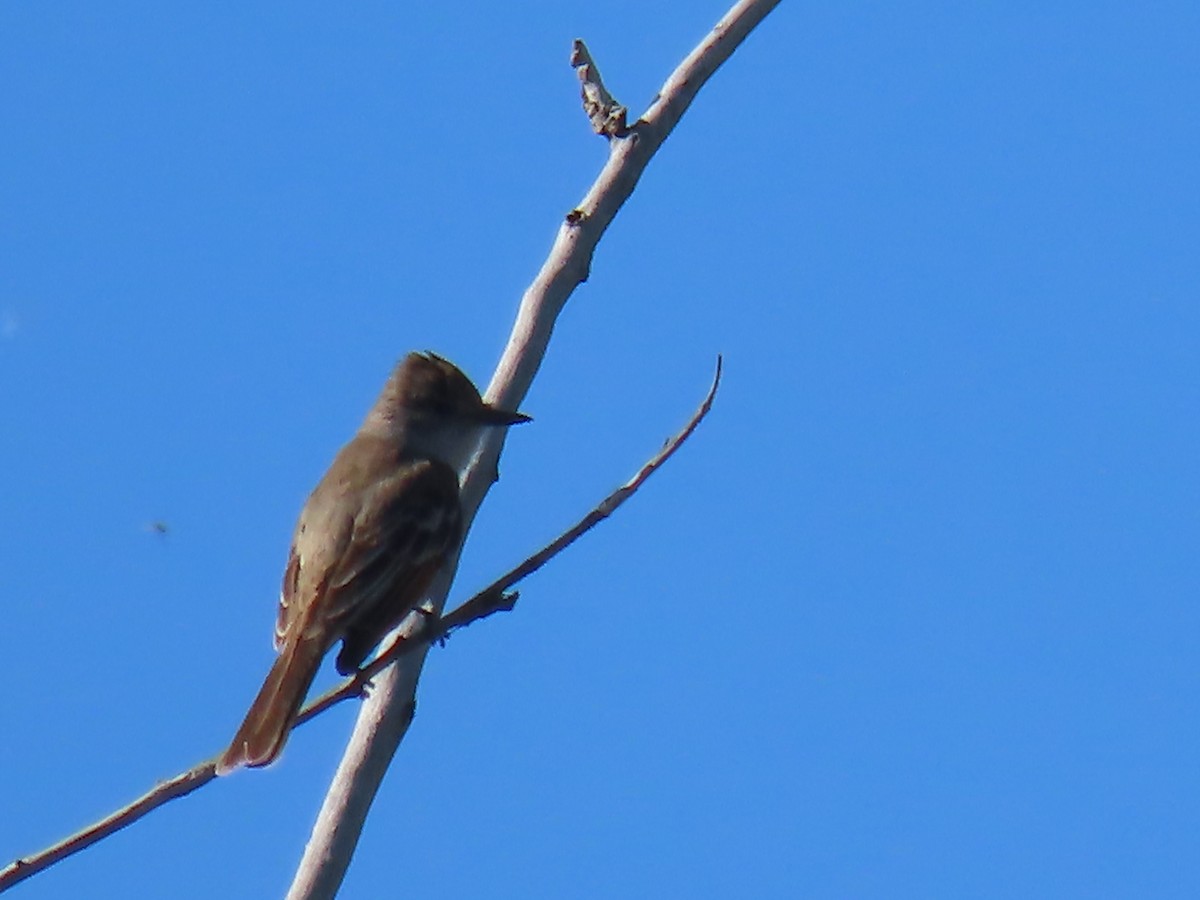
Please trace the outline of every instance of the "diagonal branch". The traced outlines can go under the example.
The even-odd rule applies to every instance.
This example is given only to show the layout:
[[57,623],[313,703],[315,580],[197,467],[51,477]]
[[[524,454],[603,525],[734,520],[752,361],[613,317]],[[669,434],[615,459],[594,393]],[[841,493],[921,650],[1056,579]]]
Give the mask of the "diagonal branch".
[[131,803],[89,826],[38,853],[17,859],[0,870],[0,893],[130,825],[167,802],[187,795],[215,779],[215,760],[208,760],[156,786]]
[[[447,637],[451,632],[498,612],[512,609],[517,595],[508,590],[532,574],[606,518],[635,493],[648,478],[669,459],[690,436],[711,408],[721,377],[721,360],[718,356],[716,373],[708,394],[683,428],[628,481],[602,501],[578,522],[560,536],[452,611],[426,626],[415,638],[398,637],[389,648],[352,677],[307,705],[296,721],[296,726],[303,724],[342,701],[365,696],[373,677],[403,656]],[[156,786],[129,804],[42,851],[19,859],[0,870],[0,892],[79,852],[137,821],[168,802],[188,795],[216,779],[214,757]],[[410,704],[406,714],[411,719],[415,707]]]
[[441,633],[433,635],[435,639],[505,608],[503,599],[505,591],[545,565],[548,561],[609,516],[640,488],[643,483],[674,454],[693,432],[710,410],[720,383],[723,360],[718,356],[716,372],[708,394],[683,429],[665,443],[662,449],[653,457],[627,482],[607,497],[575,525],[520,565],[451,612],[442,617],[436,629]]
[[[707,36],[669,76],[652,105],[624,135],[609,137],[609,159],[585,196],[560,225],[548,258],[524,295],[508,342],[484,399],[506,409],[519,408],[544,357],[555,322],[575,287],[586,279],[595,247],[634,188],[649,162],[706,82],[780,0],[738,0]],[[329,788],[287,898],[332,898],[340,886],[373,799],[409,724],[425,652],[414,652],[380,675],[377,691],[362,705],[354,732]],[[468,525],[496,474],[505,435],[497,433],[483,440],[463,483],[462,499]],[[458,563],[451,560],[430,590],[434,611],[439,613]],[[420,625],[411,618],[397,632],[410,636]]]

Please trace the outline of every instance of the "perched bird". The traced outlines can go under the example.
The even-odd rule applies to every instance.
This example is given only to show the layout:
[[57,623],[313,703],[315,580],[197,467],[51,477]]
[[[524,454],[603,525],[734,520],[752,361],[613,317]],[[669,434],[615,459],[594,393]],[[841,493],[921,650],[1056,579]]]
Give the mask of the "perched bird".
[[241,766],[262,767],[277,759],[324,656],[339,639],[343,642],[335,664],[342,675],[356,671],[381,639],[421,602],[435,574],[463,536],[459,474],[483,429],[526,422],[529,417],[487,405],[469,378],[450,362],[433,354],[411,353],[398,364],[358,431],[339,453],[304,505],[296,527],[282,585],[275,630],[278,657],[231,744],[216,763],[221,776]]

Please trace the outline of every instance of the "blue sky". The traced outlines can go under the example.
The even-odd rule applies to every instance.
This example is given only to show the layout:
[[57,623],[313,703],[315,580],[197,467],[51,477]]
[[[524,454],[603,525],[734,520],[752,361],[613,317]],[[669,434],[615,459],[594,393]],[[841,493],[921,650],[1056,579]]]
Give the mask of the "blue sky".
[[[700,400],[720,351],[727,375],[712,416],[675,460],[613,519],[525,584],[516,612],[470,629],[430,656],[415,723],[377,800],[343,896],[1186,897],[1200,896],[1199,476],[1200,9],[1193,3],[788,4],[776,11],[700,95],[601,244],[590,277],[563,314],[526,409],[537,421],[514,432],[465,554],[456,594],[463,597],[549,539],[639,466]],[[1,666],[7,739],[0,743],[0,854],[7,860],[63,836],[223,746],[269,667],[273,607],[295,514],[401,354],[432,348],[486,382],[525,286],[606,155],[579,112],[569,42],[586,38],[613,92],[636,113],[725,7],[705,2],[651,14],[642,3],[164,5],[114,2],[0,6],[0,402]],[[354,717],[346,706],[298,732],[278,766],[220,781],[20,887],[20,897],[269,897],[283,892]]]

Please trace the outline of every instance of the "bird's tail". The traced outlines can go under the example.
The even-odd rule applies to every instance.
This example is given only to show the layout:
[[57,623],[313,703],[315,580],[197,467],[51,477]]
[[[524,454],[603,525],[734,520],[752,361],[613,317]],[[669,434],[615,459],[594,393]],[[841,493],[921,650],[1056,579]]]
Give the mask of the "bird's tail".
[[286,642],[228,749],[221,756],[216,765],[216,775],[224,775],[242,766],[257,767],[268,765],[278,757],[320,665],[325,649],[319,641],[299,639]]

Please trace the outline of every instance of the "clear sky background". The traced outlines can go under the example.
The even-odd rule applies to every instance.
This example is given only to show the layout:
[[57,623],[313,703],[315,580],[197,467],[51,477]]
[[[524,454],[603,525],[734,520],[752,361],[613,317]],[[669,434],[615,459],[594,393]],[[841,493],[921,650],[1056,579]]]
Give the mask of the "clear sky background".
[[[479,587],[569,524],[650,456],[700,401],[720,351],[727,377],[710,420],[622,512],[526,584],[516,611],[472,628],[430,655],[415,723],[380,793],[343,891],[345,897],[1200,897],[1200,563],[1200,5],[1181,2],[783,4],[704,90],[600,245],[590,279],[568,305],[525,408],[537,421],[514,432],[466,552],[455,596]],[[270,665],[274,604],[294,519],[305,497],[403,352],[432,348],[485,383],[505,341],[521,293],[607,153],[585,124],[567,59],[572,38],[586,38],[613,92],[636,113],[724,10],[724,0],[659,8],[643,3],[404,4],[361,2],[0,4],[0,593],[1,601],[0,855],[6,861],[60,837],[222,748]],[[265,898],[283,893],[355,715],[348,705],[297,732],[278,766],[219,781],[18,888],[20,898]]]

